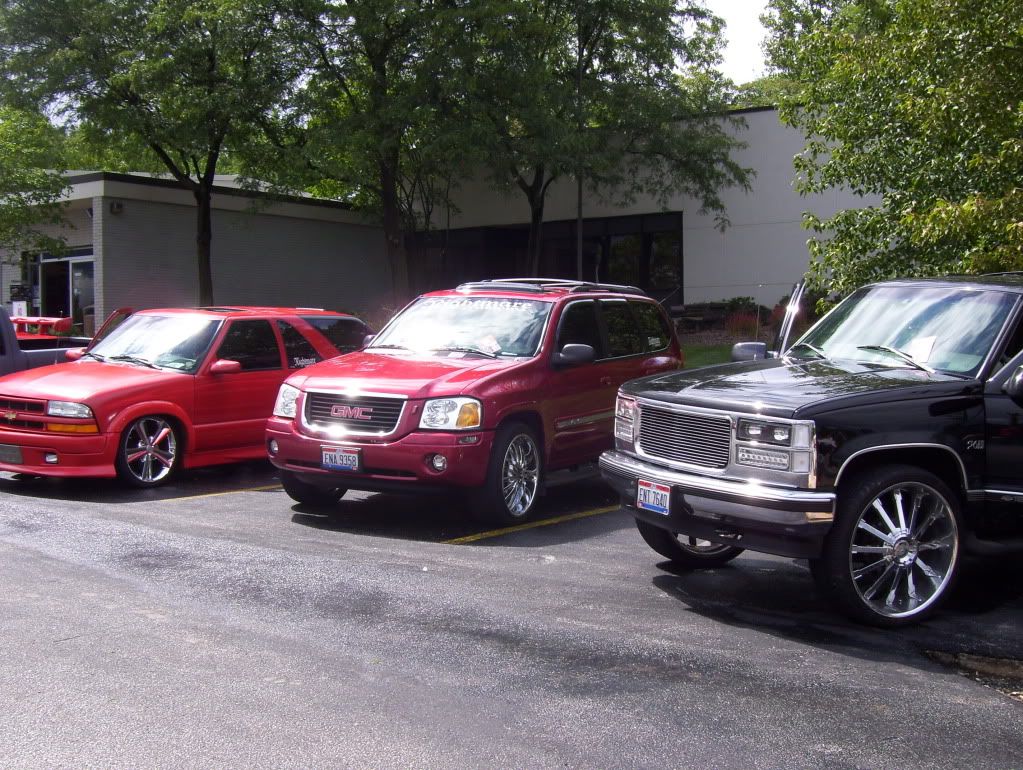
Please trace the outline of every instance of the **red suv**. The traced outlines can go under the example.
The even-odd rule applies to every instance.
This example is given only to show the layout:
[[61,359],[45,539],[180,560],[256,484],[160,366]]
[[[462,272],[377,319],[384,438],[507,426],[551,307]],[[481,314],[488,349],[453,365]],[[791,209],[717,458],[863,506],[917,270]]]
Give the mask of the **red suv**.
[[625,380],[682,367],[682,353],[669,321],[659,305],[637,288],[547,279],[508,279],[471,283],[421,296],[405,308],[360,352],[305,368],[289,377],[281,387],[267,430],[267,449],[289,495],[300,503],[323,505],[337,501],[347,489],[410,493],[456,488],[471,490],[478,511],[503,524],[524,519],[532,511],[547,473],[595,461],[611,445],[616,390]]

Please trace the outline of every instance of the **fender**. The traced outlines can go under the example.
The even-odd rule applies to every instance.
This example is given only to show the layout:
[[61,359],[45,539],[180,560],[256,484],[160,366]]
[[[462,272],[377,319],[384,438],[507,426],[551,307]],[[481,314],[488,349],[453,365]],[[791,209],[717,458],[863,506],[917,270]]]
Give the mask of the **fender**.
[[189,447],[194,446],[194,430],[189,416],[180,406],[170,402],[162,401],[146,401],[131,405],[120,411],[109,415],[106,419],[106,424],[101,426],[101,431],[119,436],[131,421],[137,418],[149,415],[165,415],[173,417],[184,427],[186,453]]

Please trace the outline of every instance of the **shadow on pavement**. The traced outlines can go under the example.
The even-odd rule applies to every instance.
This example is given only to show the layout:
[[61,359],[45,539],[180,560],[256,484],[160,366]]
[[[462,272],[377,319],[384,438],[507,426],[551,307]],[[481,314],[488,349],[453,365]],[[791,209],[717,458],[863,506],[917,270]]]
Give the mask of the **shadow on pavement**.
[[[293,522],[318,529],[398,539],[438,542],[498,531],[505,527],[480,521],[462,495],[396,495],[349,492],[337,505],[329,508],[316,508],[299,504],[293,506]],[[530,547],[549,545],[591,536],[596,532],[608,531],[609,524],[604,516],[593,517],[602,520],[598,526],[572,527],[577,520],[542,526],[542,522],[585,511],[613,505],[617,499],[613,492],[599,481],[582,481],[552,488],[539,500],[536,512],[527,523],[536,526],[527,530],[489,537],[476,542],[487,545]]]
[[39,477],[5,473],[0,474],[0,492],[11,495],[61,501],[112,504],[130,504],[237,491],[279,483],[275,469],[267,460],[184,470],[169,484],[150,489],[140,489],[129,486],[117,479]]
[[849,621],[817,593],[805,563],[747,554],[723,568],[689,572],[677,571],[667,561],[657,565],[667,573],[653,578],[653,584],[693,612],[728,625],[745,628],[872,661],[907,661],[907,653],[919,653],[921,665],[935,666],[921,655],[930,651],[1023,660],[1023,577],[1014,558],[965,562],[960,581],[942,610],[928,621],[900,630],[876,629]]

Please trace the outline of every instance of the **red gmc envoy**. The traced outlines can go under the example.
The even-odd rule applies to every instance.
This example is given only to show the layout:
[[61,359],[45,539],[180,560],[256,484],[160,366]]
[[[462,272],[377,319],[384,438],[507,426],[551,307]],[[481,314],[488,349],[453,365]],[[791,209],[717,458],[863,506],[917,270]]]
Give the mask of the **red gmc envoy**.
[[313,505],[333,504],[348,490],[420,492],[457,488],[470,491],[475,511],[500,524],[523,520],[532,512],[548,473],[594,462],[611,445],[617,387],[627,380],[681,367],[682,354],[668,318],[655,301],[633,287],[544,279],[506,279],[464,284],[456,289],[425,294],[411,303],[359,352],[310,366],[289,376],[280,389],[265,435],[270,459],[279,468],[285,491],[298,502]]

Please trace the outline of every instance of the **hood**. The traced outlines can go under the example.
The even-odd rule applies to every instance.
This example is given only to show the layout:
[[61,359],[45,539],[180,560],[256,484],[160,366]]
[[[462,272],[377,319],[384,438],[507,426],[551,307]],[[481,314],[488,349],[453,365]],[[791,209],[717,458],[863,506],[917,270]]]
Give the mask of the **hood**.
[[531,359],[513,358],[493,359],[475,356],[430,356],[383,353],[355,352],[313,365],[288,378],[288,383],[301,389],[318,390],[356,389],[363,391],[403,395],[413,398],[441,397],[457,395],[487,376],[513,367]]
[[976,381],[910,368],[894,368],[848,361],[767,359],[684,370],[628,382],[623,390],[631,395],[644,396],[674,403],[787,417],[810,414],[824,408],[851,405],[860,399],[876,403],[889,393],[891,401],[946,393],[962,393]]
[[192,378],[179,372],[164,371],[135,366],[110,364],[92,360],[81,360],[73,363],[64,363],[35,368],[9,375],[0,379],[0,395],[32,399],[48,399],[87,403],[99,396],[114,394],[130,395],[143,388],[150,392],[156,393],[167,387],[179,386],[184,383],[192,388]]

